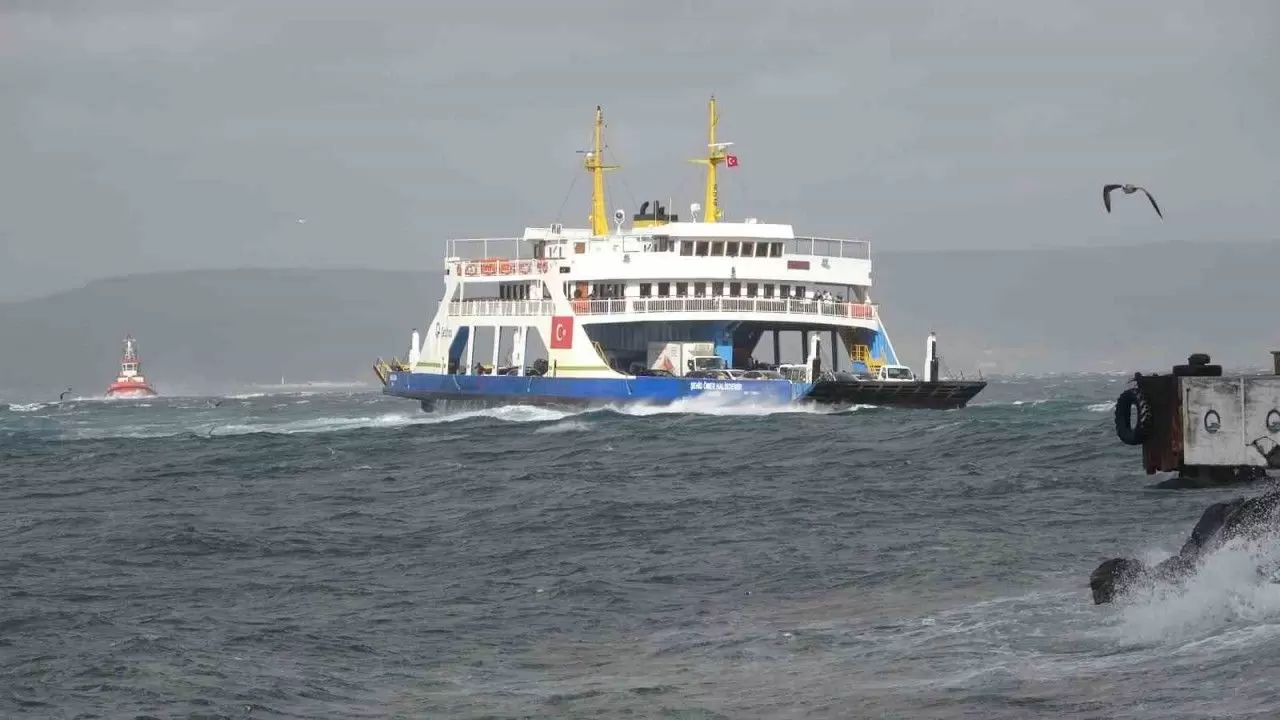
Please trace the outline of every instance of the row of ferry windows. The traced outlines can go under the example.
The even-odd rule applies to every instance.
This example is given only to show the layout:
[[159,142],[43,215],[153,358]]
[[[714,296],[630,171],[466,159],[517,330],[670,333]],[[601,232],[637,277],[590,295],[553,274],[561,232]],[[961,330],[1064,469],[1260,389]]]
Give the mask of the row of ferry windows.
[[709,295],[713,297],[725,296],[726,285],[729,297],[754,297],[789,299],[803,299],[807,296],[805,286],[784,284],[776,285],[771,283],[737,282],[718,282],[639,283],[639,297],[671,297],[671,285],[675,285],[675,297],[685,297],[690,295],[690,285],[693,297],[705,297]]
[[722,241],[704,241],[682,240],[680,244],[680,256],[717,256],[740,257],[766,257],[779,258],[783,256],[784,243],[778,242]]

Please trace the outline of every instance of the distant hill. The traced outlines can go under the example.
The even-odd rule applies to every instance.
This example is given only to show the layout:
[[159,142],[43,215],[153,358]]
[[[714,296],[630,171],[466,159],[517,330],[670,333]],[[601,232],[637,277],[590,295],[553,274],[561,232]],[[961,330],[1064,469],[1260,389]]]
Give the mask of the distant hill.
[[[1270,348],[1280,346],[1280,332],[1272,324],[1270,293],[1280,261],[1280,244],[1208,243],[1093,249],[875,254],[874,293],[900,356],[913,367],[921,364],[925,333],[937,329],[946,365],[956,371],[997,373],[1162,369],[1195,351],[1206,351],[1226,365],[1265,366]],[[400,271],[235,269],[152,274],[98,281],[76,290],[22,302],[0,304],[0,398],[48,397],[69,385],[86,394],[100,392],[116,370],[120,340],[127,331],[138,337],[146,371],[163,392],[175,393],[216,392],[257,384],[312,381],[373,382],[369,364],[376,355],[404,354],[409,328],[425,325],[440,295],[441,280],[429,273]],[[788,342],[783,356],[798,352],[798,342]]]
[[94,282],[83,288],[40,299],[0,305],[0,333],[11,341],[0,344],[0,390],[19,388],[54,394],[68,385],[85,394],[101,392],[117,371],[122,336],[130,332],[138,338],[144,372],[160,391],[171,394],[219,392],[255,384],[313,381],[375,381],[369,366],[377,354],[404,353],[410,325],[421,320],[440,289],[439,280],[408,273],[356,270],[299,270],[237,269],[149,274]]
[[877,256],[874,294],[899,352],[918,366],[923,355],[923,336],[932,327],[938,329],[940,346],[953,369],[966,369],[982,365],[989,372],[1133,371],[1163,369],[1194,351],[1204,351],[1228,367],[1270,367],[1270,349],[1280,349],[1280,329],[1275,322],[1270,297],[1280,269],[1280,243],[1221,243],[1177,243],[1092,249],[886,254]]

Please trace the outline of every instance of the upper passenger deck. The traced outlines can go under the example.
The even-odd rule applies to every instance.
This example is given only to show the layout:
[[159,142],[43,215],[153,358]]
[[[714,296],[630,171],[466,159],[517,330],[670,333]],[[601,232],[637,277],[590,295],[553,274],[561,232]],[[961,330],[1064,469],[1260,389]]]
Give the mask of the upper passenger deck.
[[794,235],[791,224],[765,224],[749,219],[740,223],[714,223],[676,222],[640,228],[620,229],[606,236],[593,236],[589,230],[556,226],[526,228],[522,237],[457,239],[447,241],[446,263],[487,259],[523,260],[538,259],[571,259],[574,255],[640,253],[665,253],[685,257],[781,257],[785,255],[863,260],[870,261],[870,242],[862,240]]
[[[734,277],[863,286],[871,285],[870,242],[826,237],[795,236],[790,224],[772,224],[749,221],[738,223],[675,222],[639,228],[619,228],[612,234],[596,237],[588,230],[557,227],[529,227],[521,238],[456,239],[448,241],[446,266],[466,280],[493,280],[495,276],[521,273],[500,272],[507,264],[518,270],[520,260],[545,261],[542,265],[565,280],[691,279],[710,277]],[[536,263],[530,267],[538,274]]]

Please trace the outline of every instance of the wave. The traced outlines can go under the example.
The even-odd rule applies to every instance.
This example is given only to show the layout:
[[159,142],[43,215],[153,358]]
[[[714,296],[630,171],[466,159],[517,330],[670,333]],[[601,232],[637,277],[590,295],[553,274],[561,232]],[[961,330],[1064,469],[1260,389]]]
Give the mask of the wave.
[[44,403],[37,402],[33,403],[11,403],[6,406],[8,411],[18,413],[24,413],[35,412],[53,406],[53,403]]

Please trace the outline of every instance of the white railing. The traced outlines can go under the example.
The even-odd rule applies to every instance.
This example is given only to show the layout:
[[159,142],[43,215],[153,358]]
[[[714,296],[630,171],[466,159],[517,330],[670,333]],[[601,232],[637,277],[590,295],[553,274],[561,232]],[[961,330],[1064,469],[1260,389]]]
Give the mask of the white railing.
[[[743,298],[687,298],[637,298],[602,300],[570,300],[574,313],[581,316],[633,316],[667,313],[724,313],[743,314],[752,313],[794,316],[872,320],[876,317],[875,306],[869,303],[815,300]],[[553,301],[513,301],[478,299],[449,302],[449,314],[457,316],[545,316],[554,314]]]
[[[788,257],[827,257],[869,260],[871,250],[869,241],[819,237],[773,238],[708,237],[687,238],[671,236],[665,250],[658,251],[656,245],[645,253],[658,252],[685,257],[745,257],[784,259]],[[495,238],[451,239],[447,241],[446,257],[450,261],[506,260],[511,261],[536,259],[538,243],[544,243],[544,258],[549,259],[577,254],[575,244],[605,243],[616,243],[622,239],[622,246],[633,252],[641,251],[635,241],[652,241],[655,234],[625,233],[621,236],[594,238],[554,238],[543,241],[520,238]],[[750,255],[740,253],[743,242],[765,247],[773,243],[783,243],[783,256],[752,248]],[[680,250],[682,241],[708,244],[707,254],[683,255]],[[738,249],[732,256],[727,254],[730,247]],[[721,252],[711,255],[712,247]]]
[[449,314],[455,316],[548,316],[554,314],[554,302],[546,300],[508,301],[502,300],[466,300],[449,302]]
[[447,241],[446,258],[460,260],[504,259],[513,260],[527,260],[534,259],[536,241],[519,238],[500,238],[451,239]]

